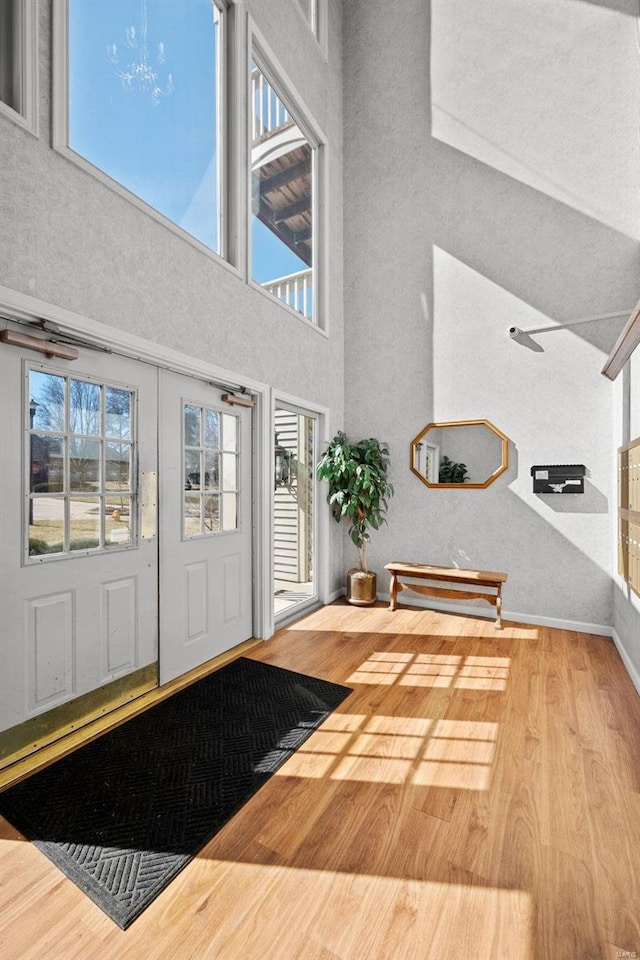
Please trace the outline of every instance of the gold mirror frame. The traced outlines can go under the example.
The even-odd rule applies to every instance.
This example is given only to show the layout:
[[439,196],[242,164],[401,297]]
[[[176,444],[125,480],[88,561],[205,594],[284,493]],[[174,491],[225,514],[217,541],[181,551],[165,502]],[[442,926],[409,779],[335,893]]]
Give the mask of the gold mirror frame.
[[[439,422],[430,423],[411,441],[410,450],[410,469],[428,488],[451,489],[482,489],[487,487],[492,483],[504,472],[509,468],[509,438],[487,419]],[[501,441],[501,464],[483,483],[444,483],[429,481],[418,469],[416,465],[417,445],[423,442],[426,435],[431,430],[464,426],[484,426],[494,433]]]

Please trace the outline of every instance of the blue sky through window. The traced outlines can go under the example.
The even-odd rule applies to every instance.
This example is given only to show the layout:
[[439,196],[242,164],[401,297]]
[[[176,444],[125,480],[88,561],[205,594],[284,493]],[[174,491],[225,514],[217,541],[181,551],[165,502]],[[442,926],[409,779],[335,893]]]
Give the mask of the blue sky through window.
[[[220,253],[220,213],[219,156],[223,145],[218,143],[219,112],[218,67],[221,15],[213,0],[69,0],[68,49],[68,142],[71,149],[211,249]],[[251,223],[252,278],[261,284],[308,269],[304,261],[254,215]],[[312,315],[312,284],[308,280],[304,312]]]
[[308,269],[306,264],[298,257],[253,214],[252,219],[252,275],[254,280],[259,283],[266,283],[272,280],[294,273]]
[[218,10],[209,0],[69,0],[69,147],[212,249],[219,251],[216,70]]

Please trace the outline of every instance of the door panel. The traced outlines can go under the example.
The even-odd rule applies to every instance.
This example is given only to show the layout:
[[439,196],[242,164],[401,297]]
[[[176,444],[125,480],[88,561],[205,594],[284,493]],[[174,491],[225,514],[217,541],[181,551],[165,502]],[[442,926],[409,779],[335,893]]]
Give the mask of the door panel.
[[28,675],[26,691],[30,713],[57,705],[73,695],[73,664],[74,642],[73,591],[62,594],[26,601]]
[[103,675],[110,675],[135,668],[136,653],[138,594],[138,577],[130,577],[125,579],[103,584],[101,588],[101,637],[102,671]]
[[87,696],[103,688],[110,699],[116,686],[120,700],[129,699],[123,678],[134,674],[136,685],[158,659],[157,539],[143,539],[140,535],[138,481],[141,472],[157,470],[157,370],[149,365],[84,349],[72,363],[35,359],[32,352],[7,346],[0,349],[0,447],[2,451],[0,513],[2,540],[0,565],[0,731],[26,728],[24,734],[0,738],[0,756],[8,743],[12,751],[30,740],[28,722],[38,717],[38,737],[47,736],[47,712],[79,722],[72,705],[81,702],[86,710]]
[[222,400],[220,392],[208,384],[161,370],[160,411],[160,555],[160,680],[163,684],[250,638],[252,631],[251,409],[227,406]]

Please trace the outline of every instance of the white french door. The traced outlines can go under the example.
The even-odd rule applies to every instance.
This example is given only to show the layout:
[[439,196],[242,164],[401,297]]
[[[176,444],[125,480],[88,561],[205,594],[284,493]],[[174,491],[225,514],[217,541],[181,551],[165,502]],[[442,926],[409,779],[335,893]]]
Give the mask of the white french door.
[[28,349],[2,345],[0,349],[0,756],[0,767],[243,642],[252,635],[252,410],[225,405],[219,391],[202,381],[161,370],[154,365],[81,347],[75,361],[48,360]]
[[143,523],[139,490],[142,478],[154,478],[157,467],[157,370],[151,366],[85,349],[73,363],[38,359],[38,353],[6,346],[0,352],[0,448],[2,452],[0,510],[2,541],[0,558],[0,731],[15,730],[0,743],[9,755],[61,725],[77,722],[71,703],[82,702],[85,715],[97,706],[87,695],[105,688],[123,697],[123,679],[130,675],[151,685],[157,684],[157,602],[158,558],[155,522]]
[[250,638],[252,631],[252,562],[251,409],[226,405],[219,390],[204,382],[161,370],[160,411],[160,467],[161,485],[160,520],[161,558],[160,569],[160,680],[162,684]]

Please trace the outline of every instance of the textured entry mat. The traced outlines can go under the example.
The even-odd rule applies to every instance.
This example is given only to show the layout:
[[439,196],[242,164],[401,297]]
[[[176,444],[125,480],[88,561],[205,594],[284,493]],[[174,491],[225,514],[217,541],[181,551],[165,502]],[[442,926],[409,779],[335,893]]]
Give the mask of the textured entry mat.
[[351,692],[350,688],[241,657],[1,794],[0,811],[123,929],[129,926],[190,860]]

